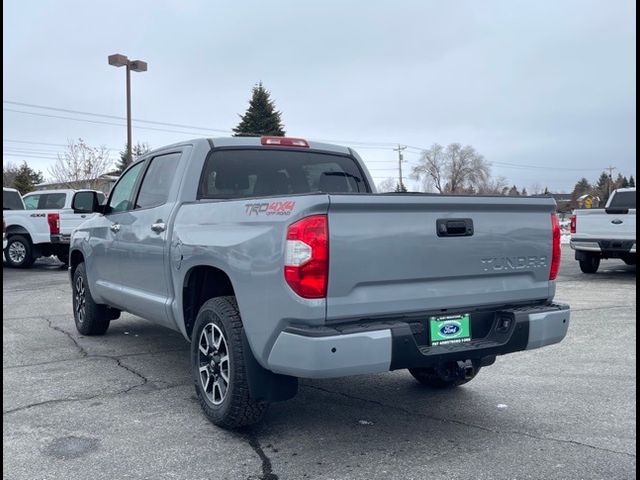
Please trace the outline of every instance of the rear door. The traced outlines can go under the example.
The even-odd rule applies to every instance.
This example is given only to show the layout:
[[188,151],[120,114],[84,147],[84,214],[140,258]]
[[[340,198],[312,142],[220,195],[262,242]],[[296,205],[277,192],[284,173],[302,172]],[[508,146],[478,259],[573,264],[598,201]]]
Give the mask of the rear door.
[[553,200],[542,198],[427,196],[423,195],[331,195],[329,211],[330,257],[327,304],[327,319],[380,316],[488,305],[504,305],[547,299],[550,295],[549,275],[552,252],[552,225],[551,214],[555,207]]
[[126,310],[156,321],[168,324],[167,306],[170,298],[170,290],[168,268],[166,261],[167,243],[170,215],[175,205],[175,200],[180,183],[176,178],[182,150],[155,156],[149,160],[142,178],[134,204],[134,208],[120,220],[121,227],[118,239],[118,249],[122,266],[121,284],[124,291],[123,306]]

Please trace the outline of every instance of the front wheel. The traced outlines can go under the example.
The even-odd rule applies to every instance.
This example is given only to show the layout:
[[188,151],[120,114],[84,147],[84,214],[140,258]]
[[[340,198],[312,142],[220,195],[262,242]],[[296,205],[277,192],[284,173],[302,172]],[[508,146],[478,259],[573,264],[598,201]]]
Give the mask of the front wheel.
[[84,335],[103,335],[107,330],[109,326],[111,317],[107,306],[95,302],[90,292],[84,263],[80,263],[76,268],[73,277],[73,308],[75,324],[78,332]]
[[191,349],[192,371],[198,399],[205,414],[212,423],[224,428],[233,429],[256,423],[262,419],[268,407],[268,402],[254,400],[250,397],[247,373],[244,357],[242,337],[243,328],[235,297],[216,297],[205,302],[198,313],[192,334]]
[[458,364],[462,362],[450,362],[438,367],[416,368],[410,368],[409,371],[414,378],[420,383],[431,388],[444,389],[457,387],[467,383],[473,379],[482,368],[478,365],[469,366],[461,368]]
[[7,247],[4,252],[7,263],[11,268],[28,268],[34,263],[35,259],[33,256],[33,251],[31,241],[26,236],[20,235],[14,235],[9,238]]
[[592,254],[590,254],[583,259],[579,261],[580,268],[583,273],[590,274],[595,274],[599,267],[601,261],[600,257]]

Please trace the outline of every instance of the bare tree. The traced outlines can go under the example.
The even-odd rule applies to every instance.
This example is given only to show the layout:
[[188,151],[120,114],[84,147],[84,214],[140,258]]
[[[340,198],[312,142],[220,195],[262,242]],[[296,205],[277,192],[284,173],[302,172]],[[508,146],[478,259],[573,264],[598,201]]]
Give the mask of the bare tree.
[[378,193],[394,192],[397,184],[397,179],[390,177],[388,177],[377,185],[377,189]]
[[507,178],[500,176],[495,178],[489,178],[483,181],[477,186],[476,193],[484,195],[505,195],[508,188]]
[[453,143],[445,147],[435,143],[427,150],[423,151],[418,165],[413,168],[412,177],[423,182],[425,189],[432,184],[439,193],[458,193],[478,191],[482,186],[486,186],[490,179],[490,164],[471,145],[463,146],[458,143]]
[[55,164],[49,168],[49,174],[56,183],[64,184],[70,187],[75,188],[90,187],[95,179],[108,172],[112,164],[112,162],[108,155],[109,151],[105,146],[95,147],[89,147],[80,137],[76,143],[69,139],[67,149],[63,154],[59,154]]

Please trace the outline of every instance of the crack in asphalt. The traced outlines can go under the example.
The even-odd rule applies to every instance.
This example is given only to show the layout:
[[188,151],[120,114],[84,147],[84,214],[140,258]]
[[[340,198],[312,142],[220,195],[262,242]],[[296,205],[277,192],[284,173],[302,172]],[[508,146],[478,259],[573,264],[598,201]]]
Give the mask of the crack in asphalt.
[[[111,398],[130,393],[134,390],[143,386],[145,384],[143,383],[115,392],[109,393],[103,393],[86,396],[78,396],[59,399],[53,399],[26,405],[7,410],[3,410],[3,415],[10,414],[46,405],[50,405],[73,402],[78,402],[104,398]],[[154,393],[160,391],[191,385],[191,382],[187,383],[169,384],[164,387],[157,387],[146,392],[146,394]]]
[[[106,394],[102,393],[93,395],[79,396],[74,396],[66,398],[49,400],[38,402],[7,410],[3,410],[3,415],[17,412],[40,406],[69,402],[92,400],[98,398],[107,398],[129,393],[134,390],[143,387],[149,383],[149,379],[139,371],[123,362],[123,358],[112,356],[94,354],[90,354],[82,347],[74,336],[69,332],[57,326],[53,325],[50,319],[46,317],[38,317],[44,320],[50,328],[63,334],[70,339],[80,354],[80,358],[104,358],[115,362],[117,366],[138,377],[141,381],[136,384],[116,392]],[[166,387],[157,387],[149,391],[151,392],[182,386],[187,384],[182,383],[175,385],[170,385]],[[46,363],[54,363],[72,360],[78,360],[79,358],[74,359],[60,360]],[[131,354],[130,356],[140,355],[138,354]]]
[[549,441],[580,446],[589,448],[600,451],[622,455],[633,458],[637,455],[596,446],[589,444],[573,440],[560,439],[552,437],[539,436],[525,432],[510,430],[505,431],[453,419],[447,419],[430,415],[420,412],[415,412],[395,405],[391,405],[381,402],[341,392],[333,391],[318,386],[308,385],[301,385],[302,387],[316,390],[331,394],[345,397],[353,400],[367,402],[381,407],[399,411],[407,415],[414,416],[419,416],[443,423],[451,423],[473,428],[497,434],[512,434],[545,441]]
[[[250,429],[246,429],[242,436],[256,453],[260,459],[261,463],[262,474],[257,478],[260,480],[278,480],[279,477],[274,473],[273,473],[271,460],[266,454],[260,444],[257,433]],[[249,479],[254,478],[251,475]]]
[[39,317],[45,320],[50,328],[63,334],[72,341],[75,346],[78,350],[81,356],[84,357],[88,356],[88,352],[81,346],[75,337],[71,335],[71,333],[59,327],[54,325],[50,319],[46,317]]
[[182,349],[168,349],[166,350],[162,350],[147,352],[142,352],[118,355],[89,354],[79,357],[53,360],[44,362],[38,362],[25,364],[4,366],[2,370],[10,370],[29,367],[47,365],[66,362],[69,362],[86,358],[88,359],[95,358],[120,359],[138,356],[177,352],[188,352],[188,350]]

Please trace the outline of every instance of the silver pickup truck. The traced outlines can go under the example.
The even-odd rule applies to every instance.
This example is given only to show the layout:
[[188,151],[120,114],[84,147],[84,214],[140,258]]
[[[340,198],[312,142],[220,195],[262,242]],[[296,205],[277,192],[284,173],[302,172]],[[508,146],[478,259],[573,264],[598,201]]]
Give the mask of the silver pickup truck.
[[325,378],[407,369],[420,383],[437,388],[455,387],[473,379],[481,368],[493,364],[496,356],[561,342],[568,330],[570,311],[567,305],[552,303],[560,258],[560,232],[553,199],[415,194],[375,194],[372,179],[358,155],[350,148],[284,137],[198,139],[155,150],[128,168],[112,190],[106,205],[101,205],[93,192],[78,194],[73,205],[77,212],[100,212],[77,228],[71,238],[70,265],[75,323],[80,334],[102,335],[123,310],[181,332],[191,343],[191,361],[196,393],[207,417],[216,424],[230,429],[260,421],[269,403],[290,398],[297,392],[298,378]]

